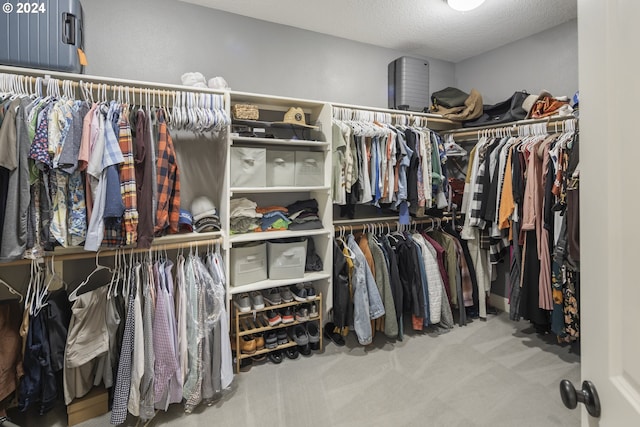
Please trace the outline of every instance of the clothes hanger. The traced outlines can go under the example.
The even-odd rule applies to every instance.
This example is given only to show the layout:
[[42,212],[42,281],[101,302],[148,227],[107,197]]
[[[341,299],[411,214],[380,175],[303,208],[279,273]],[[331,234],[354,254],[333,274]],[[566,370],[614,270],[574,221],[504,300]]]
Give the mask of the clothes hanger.
[[113,274],[113,270],[109,267],[105,266],[99,264],[99,259],[100,251],[97,251],[95,258],[95,267],[93,271],[72,291],[68,298],[70,302],[74,302],[78,297],[78,291],[82,288],[89,283],[90,280],[93,275],[100,271],[106,270]]
[[23,295],[10,285],[2,279],[0,277],[0,284],[4,285],[9,292],[19,298],[19,303],[22,303],[24,299]]

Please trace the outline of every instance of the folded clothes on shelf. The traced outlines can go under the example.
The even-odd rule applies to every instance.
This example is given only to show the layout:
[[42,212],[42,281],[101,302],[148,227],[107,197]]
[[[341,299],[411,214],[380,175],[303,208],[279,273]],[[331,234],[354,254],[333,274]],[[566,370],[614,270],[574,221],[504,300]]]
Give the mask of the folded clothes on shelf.
[[314,199],[310,199],[306,200],[298,201],[286,207],[289,213],[289,218],[292,222],[288,225],[290,230],[305,230],[318,229],[323,227],[322,223],[318,215],[319,210],[317,201]]

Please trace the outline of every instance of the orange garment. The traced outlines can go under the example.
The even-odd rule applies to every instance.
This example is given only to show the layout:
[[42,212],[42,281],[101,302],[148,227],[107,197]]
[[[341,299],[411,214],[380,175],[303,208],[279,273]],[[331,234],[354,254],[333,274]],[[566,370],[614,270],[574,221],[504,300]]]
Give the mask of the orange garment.
[[365,234],[361,234],[358,238],[358,245],[364,255],[371,272],[375,277],[375,263],[369,245],[367,236]]
[[275,206],[258,207],[256,208],[256,212],[262,214],[270,212],[278,211],[282,212],[286,214],[288,213],[288,211],[286,207],[274,205]]
[[506,166],[502,190],[500,198],[499,217],[499,229],[506,229],[511,227],[510,218],[515,209],[515,202],[513,197],[512,166],[512,157],[514,146],[511,146],[509,149]]

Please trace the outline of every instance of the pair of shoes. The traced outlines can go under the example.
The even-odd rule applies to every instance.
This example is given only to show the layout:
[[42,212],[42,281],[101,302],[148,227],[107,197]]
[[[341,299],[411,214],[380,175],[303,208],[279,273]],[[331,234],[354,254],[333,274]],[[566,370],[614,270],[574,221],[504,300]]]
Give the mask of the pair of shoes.
[[273,349],[277,347],[278,345],[278,338],[276,332],[272,331],[270,331],[266,333],[264,337],[265,341],[265,345],[267,349]]
[[282,298],[277,288],[272,288],[264,291],[263,292],[263,299],[268,303],[271,305],[278,305],[282,303]]
[[315,289],[310,283],[306,282],[305,283],[301,283],[294,285],[290,287],[294,299],[299,302],[304,302],[314,300],[316,297],[316,293]]
[[269,326],[274,327],[281,323],[286,324],[295,322],[295,319],[291,307],[285,307],[279,311],[275,310],[271,310],[267,311],[267,317]]
[[278,346],[283,345],[289,343],[289,338],[285,329],[280,329],[276,332],[277,340],[277,344]]
[[271,305],[277,305],[293,301],[293,296],[290,290],[284,287],[282,288],[273,288],[263,291],[262,295],[263,299]]
[[237,294],[235,304],[238,310],[243,313],[248,312],[252,310],[260,310],[265,308],[263,296],[258,292],[255,291],[250,293]]
[[281,363],[283,359],[282,355],[282,351],[278,350],[271,352],[268,355],[268,359],[275,364],[279,364]]
[[325,324],[324,331],[324,336],[338,346],[344,346],[345,342],[342,336],[338,333],[334,333],[335,325],[333,322],[327,322],[329,323]]

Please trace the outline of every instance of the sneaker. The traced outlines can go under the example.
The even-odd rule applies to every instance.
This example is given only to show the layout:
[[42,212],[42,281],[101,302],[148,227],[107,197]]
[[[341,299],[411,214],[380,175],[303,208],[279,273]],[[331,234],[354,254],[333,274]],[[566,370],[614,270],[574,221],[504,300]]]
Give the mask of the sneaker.
[[289,289],[285,287],[281,287],[279,291],[280,291],[281,300],[288,303],[293,301],[294,297]]
[[279,345],[283,345],[289,343],[289,339],[287,333],[285,329],[280,329],[276,332],[277,338],[277,344]]
[[298,284],[297,285],[293,285],[290,289],[293,294],[293,297],[296,301],[301,302],[306,302],[307,300],[307,292],[303,284]]
[[298,358],[300,353],[297,347],[290,347],[284,350],[284,352],[286,357],[293,360]]
[[305,287],[307,294],[307,299],[308,301],[315,300],[317,295],[315,289],[311,284],[307,284]]
[[270,327],[276,326],[281,323],[283,319],[282,318],[279,312],[275,310],[269,310],[267,313],[268,322]]
[[307,333],[309,337],[309,345],[312,350],[320,350],[320,334],[318,326],[315,322],[307,322],[306,327]]
[[310,305],[309,316],[309,318],[316,318],[319,316],[318,307],[316,302],[312,302]]
[[309,342],[309,337],[307,332],[304,326],[302,325],[298,325],[293,328],[293,338],[296,343],[299,347],[302,346],[307,345]]
[[282,300],[279,292],[276,288],[272,288],[267,290],[263,291],[263,299],[271,305],[278,305],[282,303]]
[[243,313],[251,311],[251,303],[249,295],[250,294],[244,293],[237,296],[236,297],[235,304],[238,310]]
[[304,306],[300,306],[296,311],[296,321],[300,322],[304,322],[309,320],[309,309]]
[[264,337],[265,341],[265,347],[268,349],[273,349],[277,347],[277,335],[275,332],[271,331],[266,333]]
[[275,364],[280,364],[282,361],[283,360],[281,351],[274,351],[270,353],[269,352],[268,359]]
[[285,324],[289,323],[293,323],[295,319],[291,308],[287,307],[283,309],[282,308],[281,313],[282,323]]
[[265,308],[265,305],[263,297],[259,292],[255,291],[250,293],[251,304],[253,308],[253,310],[260,310]]

